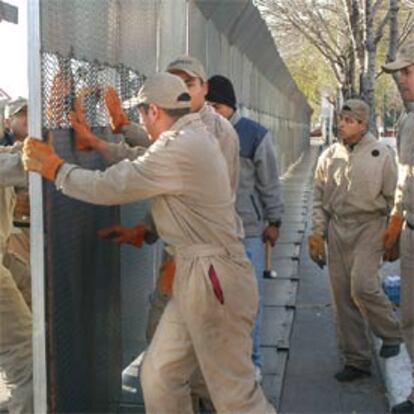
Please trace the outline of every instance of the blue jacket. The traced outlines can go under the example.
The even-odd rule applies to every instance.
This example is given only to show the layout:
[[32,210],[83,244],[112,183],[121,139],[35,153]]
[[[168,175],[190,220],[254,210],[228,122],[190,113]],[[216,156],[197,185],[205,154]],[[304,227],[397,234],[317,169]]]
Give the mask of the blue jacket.
[[284,209],[281,186],[279,179],[278,169],[270,132],[257,122],[241,116],[239,112],[235,112],[230,120],[237,132],[240,140],[240,177],[236,200],[236,209],[243,222],[246,237],[260,237],[265,226],[270,222],[281,222]]

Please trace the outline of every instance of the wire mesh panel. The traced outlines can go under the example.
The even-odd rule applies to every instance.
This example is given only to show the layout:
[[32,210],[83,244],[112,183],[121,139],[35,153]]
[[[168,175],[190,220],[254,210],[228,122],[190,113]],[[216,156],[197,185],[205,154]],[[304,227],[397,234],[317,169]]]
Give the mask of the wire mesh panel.
[[[121,373],[129,354],[123,351],[122,342],[123,336],[130,350],[133,346],[125,332],[139,332],[141,342],[133,341],[133,345],[143,347],[144,317],[152,284],[152,254],[147,252],[122,250],[123,267],[120,266],[120,251],[109,241],[100,241],[96,235],[98,229],[120,222],[120,218],[130,222],[147,209],[146,204],[129,205],[122,209],[94,206],[73,200],[56,192],[53,186],[47,185],[44,192],[45,206],[45,224],[47,235],[47,308],[48,404],[52,412],[113,412],[121,396]],[[80,152],[75,149],[73,132],[68,121],[68,113],[72,109],[75,97],[81,100],[87,120],[97,135],[109,140],[118,140],[108,130],[108,119],[104,99],[106,88],[112,86],[124,102],[137,93],[145,78],[145,74],[155,70],[156,56],[153,52],[156,45],[156,16],[154,2],[98,0],[79,1],[43,0],[41,5],[42,126],[53,132],[55,145],[59,154],[66,160],[90,169],[103,169],[107,165],[98,154]],[[142,315],[140,325],[125,324],[124,315],[135,315],[134,311]],[[137,109],[126,106],[126,111],[131,121],[137,120]],[[141,303],[139,308],[128,305]],[[134,298],[127,292],[136,292]]]

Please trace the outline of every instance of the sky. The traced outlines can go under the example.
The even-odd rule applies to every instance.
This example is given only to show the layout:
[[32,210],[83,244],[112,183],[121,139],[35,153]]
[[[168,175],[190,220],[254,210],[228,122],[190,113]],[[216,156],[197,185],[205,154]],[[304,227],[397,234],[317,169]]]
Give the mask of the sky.
[[0,54],[1,58],[0,71],[0,88],[9,94],[13,98],[20,96],[28,97],[27,60],[27,4],[28,0],[4,0],[4,2],[19,7],[19,21],[17,25],[4,21],[0,21]]

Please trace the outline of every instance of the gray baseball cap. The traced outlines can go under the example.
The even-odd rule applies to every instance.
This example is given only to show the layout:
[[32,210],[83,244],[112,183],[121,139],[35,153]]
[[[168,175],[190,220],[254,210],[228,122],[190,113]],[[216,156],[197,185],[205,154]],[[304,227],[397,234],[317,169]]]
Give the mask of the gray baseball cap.
[[341,110],[341,114],[346,114],[360,121],[368,122],[370,114],[370,109],[368,105],[363,101],[359,99],[350,99],[345,101],[343,105]]
[[187,87],[182,79],[176,76],[166,72],[160,72],[148,78],[140,89],[136,98],[136,103],[137,105],[153,103],[162,108],[167,109],[173,109],[190,108],[191,100]]
[[17,99],[9,101],[7,104],[5,112],[5,118],[9,118],[17,114],[25,108],[26,108],[28,104],[27,99],[26,99],[22,97],[17,98]]
[[186,73],[190,76],[196,78],[200,78],[204,81],[207,81],[207,75],[205,71],[203,66],[199,60],[194,57],[188,55],[184,55],[178,57],[167,66],[167,72],[182,71]]
[[401,48],[398,53],[395,61],[386,64],[382,66],[383,70],[388,73],[390,73],[398,71],[413,64],[414,64],[414,42],[410,42]]

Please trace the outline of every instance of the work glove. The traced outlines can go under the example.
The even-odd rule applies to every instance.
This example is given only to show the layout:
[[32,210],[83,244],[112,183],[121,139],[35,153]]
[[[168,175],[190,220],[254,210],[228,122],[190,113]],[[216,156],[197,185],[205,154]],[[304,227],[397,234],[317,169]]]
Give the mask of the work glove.
[[160,275],[159,286],[162,293],[167,295],[171,295],[176,268],[176,264],[174,258],[170,257],[164,261],[161,267],[160,271]]
[[116,92],[113,88],[109,87],[105,95],[105,100],[107,108],[109,114],[109,118],[111,127],[113,133],[120,133],[122,127],[129,124],[129,120],[122,107],[122,104]]
[[144,243],[146,230],[145,230],[144,226],[140,224],[136,226],[131,228],[125,226],[119,225],[115,225],[101,229],[97,233],[100,238],[109,239],[118,244],[122,244],[124,243],[132,245],[138,248],[142,247],[143,243]]
[[325,242],[322,234],[315,232],[310,235],[308,239],[308,244],[309,254],[312,260],[322,269],[326,264],[326,259]]
[[391,215],[388,225],[383,235],[383,246],[386,253],[391,250],[397,242],[401,233],[403,224],[404,222],[404,218],[400,216],[396,215]]
[[383,257],[383,261],[393,262],[399,259],[400,254],[399,245],[399,239],[397,239],[397,240],[393,247],[390,249],[384,252]]
[[73,110],[69,114],[68,118],[71,126],[75,132],[75,148],[80,151],[89,151],[95,149],[99,142],[99,138],[92,133],[90,126],[86,119],[81,103],[80,98],[74,98]]
[[268,242],[270,243],[272,247],[274,247],[279,237],[279,228],[273,225],[268,225],[264,230],[262,234],[262,239],[264,243]]
[[58,171],[60,167],[65,161],[56,154],[51,142],[51,136],[49,133],[49,141],[46,143],[34,138],[27,137],[24,142],[22,160],[25,170],[37,172],[41,174],[45,178],[51,181],[55,180]]

